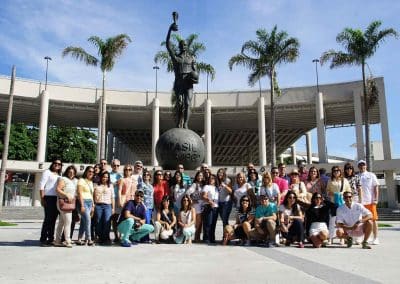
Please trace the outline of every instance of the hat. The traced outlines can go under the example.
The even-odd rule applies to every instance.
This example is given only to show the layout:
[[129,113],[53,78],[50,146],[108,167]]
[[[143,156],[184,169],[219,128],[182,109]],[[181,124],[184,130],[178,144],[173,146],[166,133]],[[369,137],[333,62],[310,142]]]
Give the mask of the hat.
[[365,164],[366,166],[366,161],[364,160],[359,160],[357,164],[359,166],[361,164]]
[[143,189],[137,189],[135,193],[136,194],[140,193],[144,194],[144,193]]
[[142,165],[143,167],[143,165],[142,161],[138,160],[136,161],[135,161],[134,165]]
[[299,175],[299,173],[297,169],[293,169],[290,174],[291,175]]

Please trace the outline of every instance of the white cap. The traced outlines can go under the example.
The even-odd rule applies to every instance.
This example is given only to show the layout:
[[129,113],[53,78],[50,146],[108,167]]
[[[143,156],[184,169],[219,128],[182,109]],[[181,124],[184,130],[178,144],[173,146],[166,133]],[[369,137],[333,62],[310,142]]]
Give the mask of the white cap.
[[366,166],[366,161],[364,160],[359,160],[357,164],[359,166],[361,164],[365,164]]

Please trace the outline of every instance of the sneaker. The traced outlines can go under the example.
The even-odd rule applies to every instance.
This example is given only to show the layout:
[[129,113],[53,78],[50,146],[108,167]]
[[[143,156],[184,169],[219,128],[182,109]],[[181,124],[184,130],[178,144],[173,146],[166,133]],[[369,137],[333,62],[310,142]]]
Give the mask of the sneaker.
[[352,237],[348,237],[347,240],[347,248],[348,248],[352,247],[353,243],[353,241]]
[[40,245],[42,247],[50,247],[51,246],[46,240],[45,242],[41,242]]
[[120,242],[121,246],[124,247],[131,247],[131,243],[129,241],[125,240],[124,240]]
[[304,248],[304,245],[301,241],[298,245],[298,248]]
[[374,238],[372,242],[372,245],[379,245],[380,243],[379,239],[378,238]]
[[371,246],[369,246],[367,241],[363,241],[362,245],[362,249],[371,249]]

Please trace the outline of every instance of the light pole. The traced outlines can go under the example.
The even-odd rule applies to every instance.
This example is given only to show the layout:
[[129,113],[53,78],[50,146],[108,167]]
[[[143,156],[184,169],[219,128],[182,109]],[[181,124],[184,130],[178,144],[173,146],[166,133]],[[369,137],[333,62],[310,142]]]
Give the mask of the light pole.
[[51,62],[52,58],[48,56],[44,57],[44,58],[46,61],[46,66],[45,81],[45,90],[47,90],[47,83],[48,71],[48,67],[49,59]]
[[158,95],[158,74],[159,66],[155,65],[157,66],[153,66],[153,70],[155,70],[156,77],[156,81],[154,82],[156,82],[155,89],[155,96],[157,99]]
[[313,59],[312,62],[315,63],[316,76],[317,88],[317,94],[319,94],[319,87],[318,72],[318,63],[321,61],[318,59]]

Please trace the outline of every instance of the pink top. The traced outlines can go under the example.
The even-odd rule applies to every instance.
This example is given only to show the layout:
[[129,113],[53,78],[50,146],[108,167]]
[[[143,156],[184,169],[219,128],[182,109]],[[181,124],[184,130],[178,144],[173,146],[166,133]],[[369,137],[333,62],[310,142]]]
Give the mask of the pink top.
[[122,203],[124,203],[130,200],[134,200],[135,190],[136,192],[136,186],[133,186],[133,180],[131,177],[127,177],[122,179],[122,184],[121,197],[125,197],[123,198],[122,199]]
[[281,199],[279,203],[282,203],[285,196],[289,188],[288,183],[288,181],[286,179],[278,177],[275,177],[272,182],[277,184],[281,194],[280,199]]

